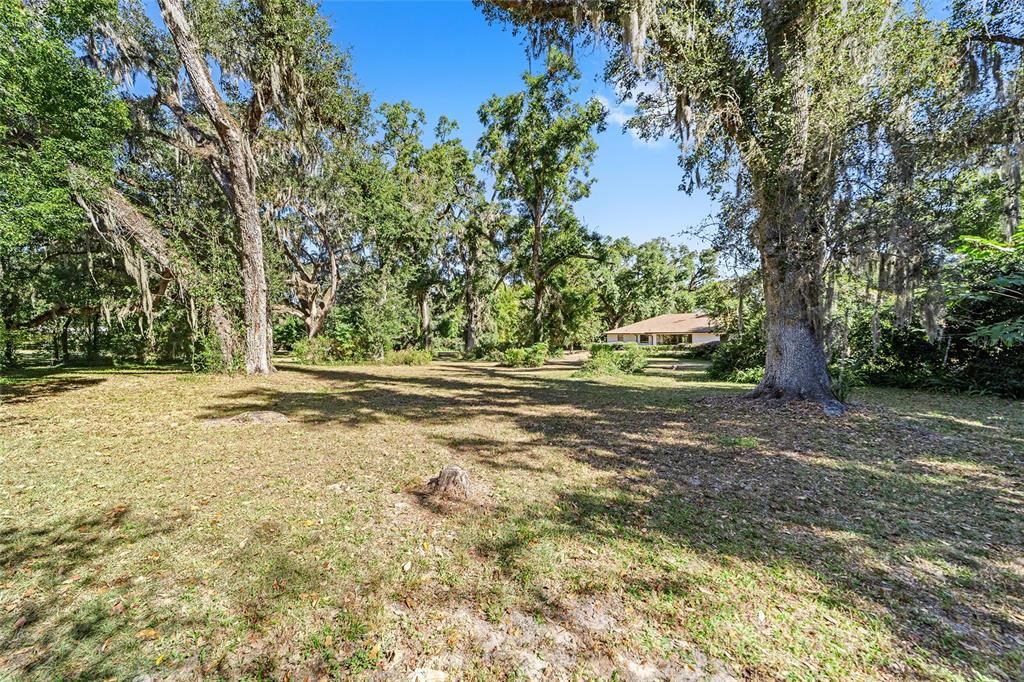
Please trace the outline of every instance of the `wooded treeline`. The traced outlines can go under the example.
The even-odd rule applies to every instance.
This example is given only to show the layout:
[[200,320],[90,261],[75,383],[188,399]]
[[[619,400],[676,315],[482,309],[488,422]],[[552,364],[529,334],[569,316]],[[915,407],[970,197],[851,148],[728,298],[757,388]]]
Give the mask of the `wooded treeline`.
[[[481,105],[482,138],[464,142],[454,120],[428,121],[412,102],[375,103],[361,87],[316,7],[304,0],[159,0],[160,17],[149,17],[138,2],[0,0],[0,80],[9,85],[0,91],[0,314],[5,366],[45,349],[54,362],[116,360],[187,362],[198,368],[268,373],[275,351],[295,349],[316,360],[377,359],[400,348],[456,350],[479,355],[492,348],[545,341],[552,348],[587,346],[605,329],[657,314],[704,308],[735,334],[716,360],[723,377],[763,364],[759,395],[832,401],[837,368],[850,367],[871,381],[913,374],[918,386],[951,377],[963,388],[1011,393],[1024,376],[1024,240],[1021,236],[1024,14],[1019,2],[955,3],[947,20],[932,20],[923,9],[880,0],[845,3],[750,3],[570,2],[480,3],[491,18],[525,27],[545,66],[514,93],[499,93]],[[606,111],[577,93],[572,46],[598,39],[616,47],[607,78],[639,111],[628,125],[644,136],[668,135],[680,144],[684,189],[706,186],[723,208],[709,228],[714,248],[698,253],[660,239],[642,244],[602,237],[572,210],[594,187],[589,171]]]

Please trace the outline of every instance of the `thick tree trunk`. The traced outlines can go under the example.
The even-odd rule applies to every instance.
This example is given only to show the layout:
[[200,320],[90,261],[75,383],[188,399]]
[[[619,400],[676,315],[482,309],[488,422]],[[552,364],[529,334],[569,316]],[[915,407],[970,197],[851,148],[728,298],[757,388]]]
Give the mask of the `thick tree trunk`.
[[270,324],[268,286],[265,270],[262,229],[256,209],[255,192],[245,192],[251,196],[235,203],[241,236],[242,250],[242,276],[245,299],[243,303],[243,315],[245,327],[245,364],[247,374],[267,374],[273,371],[271,360],[272,350],[272,329]]
[[820,268],[822,263],[821,249],[801,210],[790,208],[775,226],[761,224],[757,231],[761,260],[766,312],[766,353],[765,376],[750,397],[783,400],[801,399],[818,402],[830,413],[841,413],[842,405],[834,398],[828,373],[822,333],[821,286]]
[[464,349],[467,353],[473,352],[478,345],[483,323],[484,305],[479,265],[482,260],[480,244],[480,236],[475,230],[469,229],[465,237],[466,249],[464,259],[465,284],[464,289],[464,327],[463,331]]
[[14,317],[14,313],[18,306],[12,304],[9,308],[5,308],[3,315],[3,322],[5,331],[4,338],[3,366],[7,367],[11,367],[15,366],[16,357],[15,354],[15,341],[13,333],[16,325]]
[[161,14],[174,42],[197,98],[213,124],[227,160],[227,167],[221,175],[222,186],[238,222],[242,255],[242,280],[244,293],[243,312],[245,327],[245,365],[248,374],[264,374],[272,372],[272,330],[270,325],[268,287],[265,269],[263,235],[258,209],[255,185],[257,171],[247,138],[216,89],[205,58],[198,46],[179,0],[159,0]]

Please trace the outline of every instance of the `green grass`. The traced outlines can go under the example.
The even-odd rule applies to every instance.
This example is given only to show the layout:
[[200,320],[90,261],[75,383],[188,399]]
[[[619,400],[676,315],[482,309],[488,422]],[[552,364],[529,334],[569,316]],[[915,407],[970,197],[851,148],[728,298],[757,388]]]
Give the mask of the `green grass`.
[[[857,406],[842,418],[826,418],[813,406],[770,407],[741,400],[737,386],[703,381],[700,363],[667,359],[653,362],[646,375],[574,379],[570,359],[523,371],[458,361],[420,366],[285,367],[270,378],[233,378],[137,368],[120,370],[36,371],[8,375],[0,384],[0,678],[51,680],[191,676],[213,679],[403,677],[421,667],[472,679],[547,676],[627,679],[643,668],[665,676],[722,671],[747,679],[1021,679],[1024,675],[1024,494],[1021,489],[1024,410],[1005,400],[862,388]],[[421,496],[422,484],[448,462],[463,466],[473,479],[471,498],[442,508]],[[208,420],[255,409],[277,410],[291,418],[286,424],[209,425]]]

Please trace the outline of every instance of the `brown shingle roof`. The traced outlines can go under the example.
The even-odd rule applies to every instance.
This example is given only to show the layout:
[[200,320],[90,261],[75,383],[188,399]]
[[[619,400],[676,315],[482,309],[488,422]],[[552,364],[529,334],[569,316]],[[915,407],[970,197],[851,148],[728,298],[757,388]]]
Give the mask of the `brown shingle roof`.
[[677,334],[700,333],[715,333],[711,320],[707,315],[695,313],[661,315],[607,331],[606,334]]

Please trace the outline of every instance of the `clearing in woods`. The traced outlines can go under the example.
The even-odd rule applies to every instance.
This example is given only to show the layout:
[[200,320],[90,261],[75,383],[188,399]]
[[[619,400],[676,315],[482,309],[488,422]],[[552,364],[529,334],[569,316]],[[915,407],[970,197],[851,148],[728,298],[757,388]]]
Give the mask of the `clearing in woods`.
[[[285,679],[360,676],[396,679],[484,678],[589,678],[1016,679],[1024,678],[1024,494],[1021,481],[1024,417],[1020,404],[987,398],[864,388],[847,416],[828,419],[813,405],[769,408],[740,401],[737,386],[702,382],[697,367],[655,367],[642,377],[578,379],[569,362],[518,372],[484,363],[437,362],[425,367],[304,367],[288,365],[271,378],[227,378],[152,369],[29,371],[0,379],[0,678]],[[470,496],[443,504],[425,493],[425,483],[449,463],[470,475]],[[276,412],[288,418],[227,419],[254,409]]]

